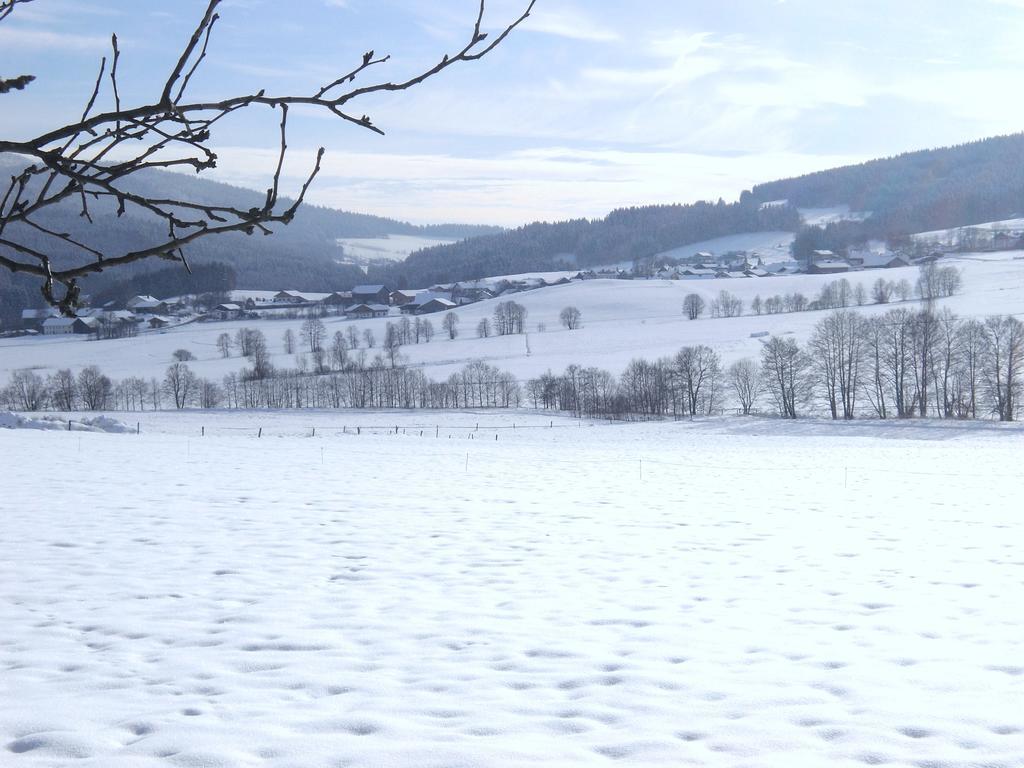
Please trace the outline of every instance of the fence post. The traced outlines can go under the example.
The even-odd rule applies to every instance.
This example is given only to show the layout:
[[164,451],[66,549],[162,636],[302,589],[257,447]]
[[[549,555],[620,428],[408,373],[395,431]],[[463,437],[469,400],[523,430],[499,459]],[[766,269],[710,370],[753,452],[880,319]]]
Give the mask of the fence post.
[[201,436],[205,436],[205,426],[201,426]]
[[261,438],[262,434],[262,427],[259,427],[258,434],[258,438]]
[[436,425],[435,430],[435,438],[438,438],[439,436],[439,425]]
[[316,430],[315,425],[312,429],[312,437],[315,437],[315,432]]
[[137,427],[136,434],[140,434],[140,422],[137,422]]
[[68,421],[68,431],[72,431],[72,423],[70,419]]
[[357,435],[361,435],[361,427],[357,426]]

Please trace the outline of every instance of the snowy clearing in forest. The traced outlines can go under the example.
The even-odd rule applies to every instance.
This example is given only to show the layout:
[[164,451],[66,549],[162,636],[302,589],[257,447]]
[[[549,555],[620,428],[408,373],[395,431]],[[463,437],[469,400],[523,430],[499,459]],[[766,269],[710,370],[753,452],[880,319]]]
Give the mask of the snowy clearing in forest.
[[865,765],[1017,766],[1024,751],[1024,674],[1021,429],[1014,425],[923,422],[842,424],[743,419],[610,426],[525,412],[312,413],[141,413],[140,435],[0,430],[3,475],[0,584],[0,764],[15,766],[410,766],[631,765],[782,766]]

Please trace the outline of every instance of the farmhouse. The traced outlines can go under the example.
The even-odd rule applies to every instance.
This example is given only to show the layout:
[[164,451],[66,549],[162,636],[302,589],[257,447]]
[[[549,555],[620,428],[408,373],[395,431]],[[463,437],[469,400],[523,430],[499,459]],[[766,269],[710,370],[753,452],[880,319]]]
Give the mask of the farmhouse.
[[138,314],[166,314],[169,310],[168,303],[147,295],[143,296],[135,296],[128,300],[126,304],[127,309]]
[[44,309],[25,309],[21,311],[22,328],[28,330],[42,330],[43,324],[46,319],[57,316],[56,310],[49,308]]
[[315,304],[323,301],[332,294],[324,293],[319,293],[301,292],[294,290],[283,290],[274,295],[274,299],[275,303],[291,304],[299,305],[306,304]]
[[[815,251],[816,257],[812,262],[808,270],[808,274],[837,274],[849,272],[851,268],[849,263],[843,260],[836,258],[832,252],[823,252]],[[829,257],[817,258],[818,253],[831,255]]]
[[424,295],[411,302],[406,304],[401,307],[401,313],[408,314],[421,315],[453,309],[458,305],[454,302],[442,297],[428,295]]
[[226,320],[239,318],[243,313],[242,307],[235,303],[223,303],[217,305],[214,310],[221,320]]
[[401,306],[413,302],[420,291],[414,290],[395,290],[390,293],[390,303],[394,306]]
[[171,322],[169,318],[161,316],[153,316],[148,320],[148,324],[151,329],[161,329],[167,327]]
[[42,330],[45,335],[89,334],[94,332],[99,325],[99,321],[94,318],[76,318],[50,317],[42,323]]
[[371,303],[359,303],[348,307],[343,311],[348,319],[367,319],[387,316],[390,308],[386,305]]
[[352,293],[353,301],[358,304],[362,303],[369,304],[388,305],[390,301],[390,293],[384,285],[361,285],[353,288]]

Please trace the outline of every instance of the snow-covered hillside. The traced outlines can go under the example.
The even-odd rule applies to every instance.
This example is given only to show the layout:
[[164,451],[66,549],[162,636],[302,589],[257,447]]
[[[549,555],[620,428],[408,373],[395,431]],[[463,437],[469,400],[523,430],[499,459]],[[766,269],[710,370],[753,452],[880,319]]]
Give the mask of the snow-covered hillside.
[[[0,765],[100,768],[252,767],[647,766],[1017,766],[1024,751],[1024,640],[1018,617],[1022,602],[1020,429],[991,424],[905,423],[832,425],[737,419],[613,426],[495,414],[347,414],[348,434],[335,412],[294,414],[143,414],[142,435],[0,431],[3,466],[0,576]],[[350,433],[355,417],[365,425],[398,419],[404,434]],[[445,428],[438,437],[417,430],[437,419]]]
[[454,243],[453,239],[441,239],[402,235],[389,235],[384,237],[374,238],[344,238],[337,241],[342,248],[347,261],[363,264],[375,261],[404,261],[412,252],[433,246]]
[[852,211],[848,204],[830,207],[816,208],[800,208],[799,212],[805,225],[823,227],[829,224],[844,221],[863,221],[870,217],[871,212],[865,211]]
[[1019,237],[1024,231],[1024,218],[1015,218],[948,229],[918,233],[912,236],[921,242],[928,243],[954,245],[958,244],[966,237],[974,235],[981,237],[990,237],[997,232],[1013,234]]
[[[683,246],[660,253],[657,257],[667,257],[679,259],[692,257],[701,252],[706,252],[716,256],[722,256],[728,253],[745,252],[760,256],[765,264],[787,261],[791,258],[790,247],[794,239],[794,233],[783,231],[769,231],[739,234],[707,240]],[[629,263],[623,267],[632,267]]]
[[[695,291],[710,300],[723,288],[740,297],[748,307],[752,298],[799,291],[812,298],[835,277],[804,275],[757,279],[652,281],[599,280],[578,282],[516,294],[512,298],[527,307],[529,334],[478,339],[474,330],[480,319],[491,316],[498,298],[458,309],[460,337],[452,342],[440,332],[441,315],[430,316],[439,333],[431,343],[402,347],[402,354],[433,377],[446,376],[470,360],[483,359],[526,379],[549,370],[561,371],[570,363],[599,366],[617,374],[635,357],[653,358],[674,353],[685,344],[705,343],[714,346],[726,361],[759,354],[762,342],[751,334],[792,334],[805,339],[824,312],[812,312],[689,321],[681,313],[683,296]],[[195,324],[134,338],[96,342],[64,337],[0,339],[0,382],[16,369],[31,368],[47,373],[66,366],[76,370],[95,363],[114,379],[136,376],[161,378],[177,348],[188,349],[197,359],[188,365],[200,376],[217,379],[243,368],[241,357],[221,358],[216,346],[216,336],[246,327],[260,328],[268,338],[273,364],[289,369],[295,366],[294,355],[284,355],[282,337],[288,328],[298,335],[302,320],[244,321]],[[1024,313],[1024,252],[969,254],[942,261],[963,269],[964,293],[941,301],[939,305],[966,316]],[[879,278],[916,280],[916,268],[851,273],[846,279],[867,286]],[[325,318],[328,334],[354,326],[370,330],[382,341],[387,320],[348,321],[341,318]],[[569,332],[561,328],[558,313],[569,304],[581,309],[583,328]],[[895,305],[863,306],[864,313],[884,312]],[[539,323],[546,326],[545,332],[537,332]]]

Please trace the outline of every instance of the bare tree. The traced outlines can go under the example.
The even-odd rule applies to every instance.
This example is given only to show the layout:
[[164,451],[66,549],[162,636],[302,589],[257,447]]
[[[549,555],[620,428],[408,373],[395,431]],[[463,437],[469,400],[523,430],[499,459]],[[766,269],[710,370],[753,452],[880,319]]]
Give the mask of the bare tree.
[[580,326],[581,318],[581,313],[579,309],[573,306],[567,306],[561,310],[559,317],[562,324],[569,330],[575,330]]
[[493,314],[493,326],[496,334],[500,336],[523,333],[526,319],[528,312],[524,306],[513,301],[500,302],[495,306]]
[[872,287],[872,299],[877,304],[885,304],[890,302],[893,291],[893,283],[880,276],[874,283]]
[[433,338],[435,334],[435,330],[433,324],[429,318],[424,318],[422,322],[421,333],[425,343],[429,343]]
[[[27,140],[0,140],[0,153],[14,153],[28,158],[28,163],[0,193],[0,266],[38,278],[45,301],[72,315],[81,295],[78,281],[88,275],[151,258],[167,259],[188,266],[184,248],[198,239],[228,232],[271,234],[272,225],[290,223],[320,168],[324,148],[319,148],[312,169],[291,203],[281,198],[281,175],[287,150],[288,121],[290,110],[317,110],[363,129],[383,134],[367,115],[353,110],[355,104],[372,95],[406,91],[456,64],[478,60],[499,45],[529,14],[536,0],[530,0],[523,13],[493,37],[484,32],[484,0],[481,4],[467,44],[441,57],[436,64],[404,80],[352,85],[369,70],[384,64],[391,58],[366,51],[352,69],[303,94],[246,93],[218,98],[193,100],[188,88],[207,55],[222,0],[209,0],[205,11],[152,102],[132,107],[122,103],[119,85],[121,51],[116,34],[111,37],[111,57],[103,59],[80,119]],[[218,165],[211,137],[221,120],[237,112],[257,107],[276,112],[279,119],[279,153],[262,205],[245,210],[191,199],[167,199],[132,191],[132,177],[149,169],[191,169],[200,173]],[[43,223],[44,211],[75,202],[83,219],[90,222],[95,208],[106,208],[143,217],[159,225],[160,235],[145,243],[133,243],[117,253],[101,252],[84,240]],[[19,232],[29,230],[61,247],[67,255],[55,261],[51,250],[32,247]],[[0,80],[0,95],[28,87],[34,78],[29,74]],[[28,0],[0,0],[0,22]],[[105,112],[98,109],[108,73],[111,105]]]
[[231,354],[232,343],[230,335],[226,333],[222,333],[217,337],[216,344],[223,358],[229,358]]
[[285,354],[294,354],[296,342],[295,335],[292,329],[287,329],[283,335],[283,348]]
[[818,374],[817,379],[823,387],[832,418],[849,420],[855,418],[856,398],[861,386],[861,370],[865,356],[865,331],[863,318],[855,312],[847,310],[839,310],[824,318],[816,325],[809,344],[812,360]]
[[702,315],[705,309],[705,300],[698,294],[692,293],[685,296],[683,302],[683,311],[689,320],[696,320]]
[[195,360],[195,356],[187,349],[182,348],[174,351],[172,355],[172,359],[178,362],[186,362]]
[[479,338],[486,338],[490,336],[490,321],[486,318],[482,318],[477,325],[477,334]]
[[995,316],[986,318],[984,324],[987,341],[985,352],[983,373],[993,410],[1001,421],[1015,421],[1022,387],[1021,379],[1024,374],[1024,323],[1011,316]]
[[59,411],[71,411],[75,409],[77,400],[77,386],[74,375],[69,369],[60,369],[48,378],[52,405]]
[[300,335],[303,344],[310,352],[314,357],[323,351],[324,342],[326,337],[326,328],[323,322],[319,318],[313,317],[309,317],[302,324],[300,331]]
[[163,385],[164,392],[169,396],[177,409],[181,409],[191,403],[199,386],[198,379],[187,365],[179,361],[169,366],[165,374]]
[[674,366],[683,386],[687,411],[690,415],[711,414],[717,402],[716,388],[720,385],[720,360],[718,354],[706,345],[683,347],[674,358]]
[[332,365],[335,370],[342,370],[346,367],[348,360],[348,350],[349,346],[344,334],[340,331],[336,331],[333,335],[331,349],[331,361]]
[[450,340],[454,340],[458,334],[458,328],[459,318],[457,314],[453,312],[448,312],[444,317],[442,321],[442,327],[448,335]]
[[798,408],[806,400],[810,385],[808,374],[809,358],[792,337],[785,338],[773,336],[762,350],[762,373],[765,386],[775,401],[780,414],[783,418],[796,419],[798,415]]
[[12,402],[17,409],[25,411],[38,411],[43,409],[49,398],[49,391],[46,380],[32,370],[23,369],[14,371],[11,376],[6,395],[6,399]]
[[363,331],[363,338],[368,349],[374,349],[376,342],[376,338],[372,330],[368,328]]
[[77,388],[83,407],[88,410],[103,410],[108,407],[113,391],[113,386],[111,380],[101,372],[97,366],[91,364],[78,373]]
[[743,415],[749,415],[755,405],[762,390],[761,372],[757,363],[749,358],[744,358],[734,362],[728,369],[728,384],[740,405]]
[[855,303],[859,307],[865,305],[867,301],[867,292],[863,284],[863,283],[858,282],[854,288],[853,295]]

